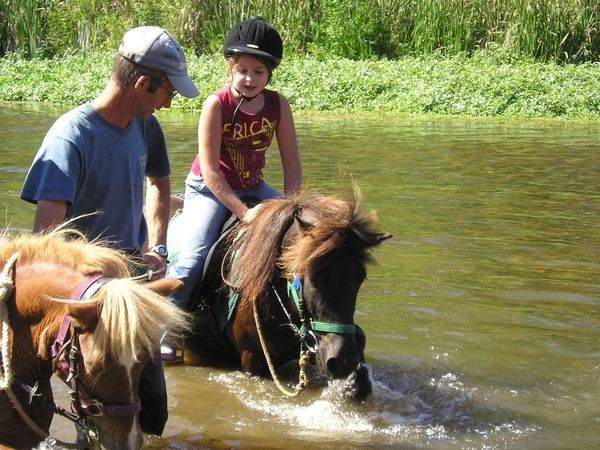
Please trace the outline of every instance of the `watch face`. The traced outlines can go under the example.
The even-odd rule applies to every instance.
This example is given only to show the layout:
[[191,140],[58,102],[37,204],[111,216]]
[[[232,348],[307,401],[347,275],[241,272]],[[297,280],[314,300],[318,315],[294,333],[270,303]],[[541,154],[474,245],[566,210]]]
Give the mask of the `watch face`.
[[160,246],[153,247],[152,250],[161,256],[167,256],[168,253],[167,248],[163,245],[158,245]]

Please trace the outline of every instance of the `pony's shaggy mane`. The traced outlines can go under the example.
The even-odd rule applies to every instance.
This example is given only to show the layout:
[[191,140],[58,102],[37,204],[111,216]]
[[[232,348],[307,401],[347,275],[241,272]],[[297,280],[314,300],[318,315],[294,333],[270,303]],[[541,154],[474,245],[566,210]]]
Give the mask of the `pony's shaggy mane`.
[[125,256],[99,242],[89,243],[79,231],[64,227],[59,227],[48,232],[36,234],[25,233],[17,235],[2,235],[0,242],[0,257],[4,262],[13,254],[18,252],[20,262],[37,261],[52,262],[66,266],[86,275],[101,271],[106,276],[118,278],[124,278],[129,276],[128,260]]
[[[115,357],[122,355],[137,358],[143,351],[154,352],[164,332],[179,333],[188,327],[189,318],[185,313],[157,294],[130,278],[130,262],[125,255],[99,242],[92,243],[85,240],[81,233],[65,227],[60,227],[46,233],[11,236],[6,234],[0,238],[0,259],[4,262],[18,251],[19,257],[18,262],[42,261],[55,263],[77,271],[84,276],[99,272],[113,279],[103,285],[92,299],[87,301],[98,305],[102,309],[93,337],[95,344],[90,357],[94,359],[101,359],[108,354]],[[82,303],[69,299],[51,299],[63,303]]]
[[[240,294],[242,304],[247,304],[264,292],[276,269],[280,270],[286,278],[291,279],[296,272],[301,276],[309,271],[324,256],[343,245],[347,245],[351,251],[363,265],[369,261],[369,250],[378,243],[380,234],[374,228],[377,220],[374,211],[364,211],[361,192],[355,187],[350,199],[344,200],[335,196],[327,196],[309,192],[305,192],[293,197],[266,201],[260,207],[260,212],[247,224],[243,223],[239,225],[240,233],[231,233],[239,237],[231,242],[231,254],[235,254],[237,271],[232,276]],[[308,228],[293,242],[284,249],[280,249],[285,235],[293,224],[297,216]]]

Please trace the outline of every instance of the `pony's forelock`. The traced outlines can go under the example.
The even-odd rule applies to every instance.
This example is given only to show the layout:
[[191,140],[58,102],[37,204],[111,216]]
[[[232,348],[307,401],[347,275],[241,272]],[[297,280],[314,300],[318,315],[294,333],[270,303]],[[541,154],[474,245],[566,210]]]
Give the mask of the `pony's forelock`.
[[94,332],[95,346],[91,358],[101,358],[109,353],[114,357],[118,355],[130,356],[137,361],[142,354],[154,354],[163,334],[180,334],[189,327],[190,319],[189,315],[169,302],[163,297],[151,291],[144,286],[130,279],[113,279],[104,285],[98,293],[102,303],[100,317]]
[[309,271],[319,259],[343,245],[351,245],[352,249],[358,260],[364,263],[368,260],[368,252],[369,246],[361,239],[348,239],[353,235],[358,236],[372,233],[376,220],[374,213],[364,211],[361,192],[356,188],[347,199],[334,196],[311,195],[302,199],[301,209],[304,213],[300,218],[306,217],[310,219],[307,230],[291,245],[284,248],[279,261],[279,265],[285,277],[291,280],[295,273],[303,274]]

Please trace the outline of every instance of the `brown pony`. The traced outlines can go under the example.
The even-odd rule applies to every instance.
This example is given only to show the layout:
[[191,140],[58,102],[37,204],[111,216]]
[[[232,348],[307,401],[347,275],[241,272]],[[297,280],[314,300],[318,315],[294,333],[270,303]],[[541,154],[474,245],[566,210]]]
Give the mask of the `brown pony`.
[[[365,335],[353,321],[358,291],[366,275],[366,263],[370,261],[370,250],[392,235],[374,230],[376,220],[375,213],[363,211],[361,194],[356,188],[351,200],[347,201],[336,197],[307,193],[291,198],[271,200],[260,205],[258,214],[248,223],[240,223],[232,228],[228,238],[217,245],[207,265],[200,291],[195,296],[197,323],[192,334],[185,342],[185,358],[203,364],[232,365],[252,374],[262,376],[271,375],[277,383],[275,368],[298,358],[301,363],[301,381],[294,392],[281,390],[295,396],[307,381],[303,379],[302,367],[308,354],[316,362],[327,379],[349,379],[346,395],[355,399],[363,399],[371,393],[371,386],[364,355]],[[230,318],[226,324],[217,317],[219,305],[237,303],[237,311],[229,312]]]
[[[143,439],[138,420],[139,409],[138,382],[142,369],[156,351],[163,332],[180,332],[187,327],[186,316],[172,306],[161,296],[169,293],[159,281],[153,287],[155,292],[131,279],[128,260],[121,254],[104,246],[73,238],[73,231],[64,229],[41,235],[2,236],[0,240],[0,318],[2,322],[0,381],[0,447],[32,448],[47,436],[54,412],[73,420],[78,430],[78,444],[111,449],[141,449]],[[53,372],[70,385],[71,407],[68,411],[53,403],[50,379]]]

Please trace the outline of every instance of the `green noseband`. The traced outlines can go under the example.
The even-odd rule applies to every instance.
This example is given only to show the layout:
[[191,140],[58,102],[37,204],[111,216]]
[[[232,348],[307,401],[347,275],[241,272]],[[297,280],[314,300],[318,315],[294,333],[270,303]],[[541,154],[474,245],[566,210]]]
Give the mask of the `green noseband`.
[[344,334],[355,334],[357,329],[355,324],[347,324],[337,323],[323,322],[310,320],[310,323],[313,330],[321,332]]
[[[349,334],[357,334],[357,326],[354,324],[347,324],[331,322],[314,321],[309,319],[310,326],[312,330],[326,333]],[[298,294],[298,291],[300,287],[300,281],[296,277],[293,281],[288,280],[287,285],[288,293],[293,299],[299,311],[302,310],[302,300]],[[300,331],[305,331],[306,327],[303,323]]]

